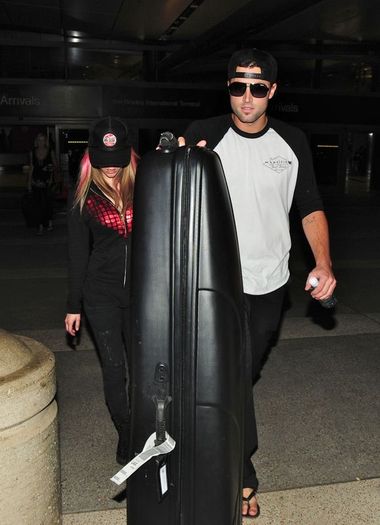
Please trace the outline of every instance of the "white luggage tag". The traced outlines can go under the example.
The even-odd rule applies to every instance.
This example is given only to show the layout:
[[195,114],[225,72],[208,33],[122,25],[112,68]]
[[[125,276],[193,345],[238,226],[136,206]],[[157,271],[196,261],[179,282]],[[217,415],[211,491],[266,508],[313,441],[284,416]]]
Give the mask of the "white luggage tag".
[[119,486],[138,469],[153,457],[158,456],[164,456],[158,462],[158,475],[159,497],[161,500],[168,490],[168,480],[166,462],[166,455],[173,451],[175,447],[175,441],[166,431],[166,418],[165,414],[167,406],[171,402],[171,398],[168,393],[169,379],[169,369],[167,364],[160,362],[155,366],[154,383],[156,392],[152,399],[156,408],[155,412],[156,418],[156,432],[152,433],[146,442],[142,451],[128,463],[117,473],[110,479]]
[[[176,442],[167,432],[165,441],[159,445],[155,445],[156,434],[154,431],[147,440],[142,451],[113,476],[111,479],[115,484],[120,485],[137,470],[153,457],[168,454],[174,450]],[[165,482],[162,477],[161,485],[163,490],[165,486]]]

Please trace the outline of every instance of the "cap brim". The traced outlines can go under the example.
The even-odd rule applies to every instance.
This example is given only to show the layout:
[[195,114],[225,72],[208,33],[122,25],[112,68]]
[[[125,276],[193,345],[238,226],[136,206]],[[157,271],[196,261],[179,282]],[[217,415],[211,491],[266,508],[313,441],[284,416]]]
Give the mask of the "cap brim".
[[126,166],[130,163],[131,153],[131,148],[119,150],[120,151],[105,151],[97,149],[90,147],[89,152],[90,161],[92,166],[100,168],[103,167],[122,167]]

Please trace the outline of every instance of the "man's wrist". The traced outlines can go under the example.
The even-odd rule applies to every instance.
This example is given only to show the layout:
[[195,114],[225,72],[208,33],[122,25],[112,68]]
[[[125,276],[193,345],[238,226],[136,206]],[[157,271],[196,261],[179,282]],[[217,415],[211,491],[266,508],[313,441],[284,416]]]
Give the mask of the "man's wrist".
[[315,266],[318,267],[325,267],[329,269],[333,268],[332,267],[332,262],[330,258],[323,258],[321,259],[316,259],[315,262]]

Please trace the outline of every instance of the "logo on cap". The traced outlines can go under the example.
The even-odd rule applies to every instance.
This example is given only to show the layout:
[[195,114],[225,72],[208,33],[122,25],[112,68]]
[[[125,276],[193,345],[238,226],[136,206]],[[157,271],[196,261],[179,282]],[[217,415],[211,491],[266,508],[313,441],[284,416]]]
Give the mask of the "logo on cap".
[[103,142],[106,147],[112,147],[116,145],[117,139],[115,135],[111,133],[108,133],[103,136]]

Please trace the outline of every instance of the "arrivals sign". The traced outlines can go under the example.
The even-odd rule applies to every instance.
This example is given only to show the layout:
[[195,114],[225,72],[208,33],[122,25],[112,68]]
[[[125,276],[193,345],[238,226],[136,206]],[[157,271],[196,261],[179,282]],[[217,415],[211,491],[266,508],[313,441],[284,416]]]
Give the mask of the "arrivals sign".
[[92,117],[101,111],[101,88],[94,86],[64,85],[39,84],[30,84],[8,85],[4,84],[0,86],[0,116],[17,117],[21,119],[25,117],[69,118],[84,117]]

